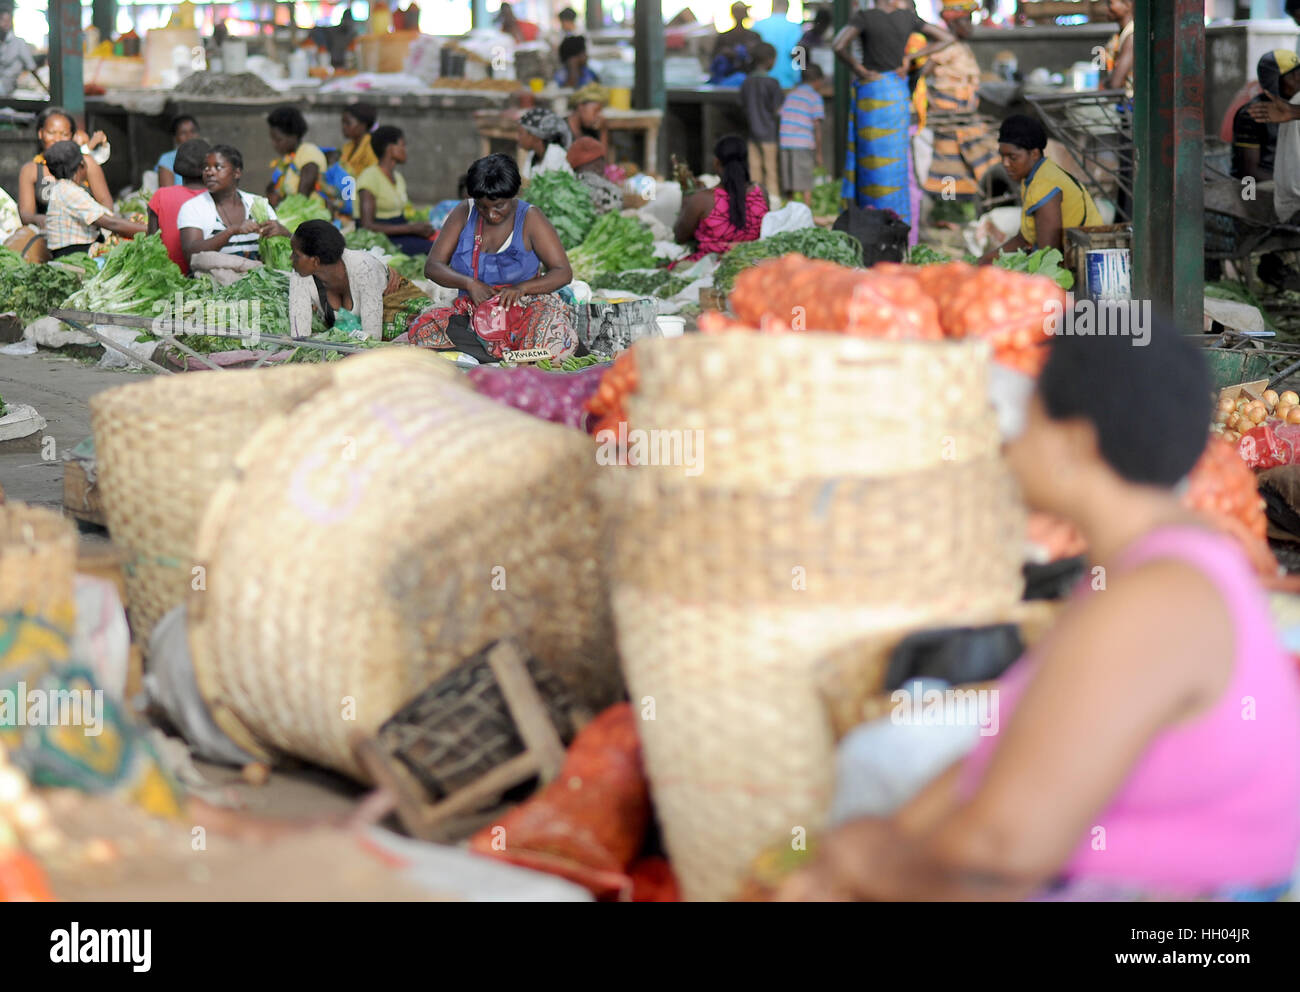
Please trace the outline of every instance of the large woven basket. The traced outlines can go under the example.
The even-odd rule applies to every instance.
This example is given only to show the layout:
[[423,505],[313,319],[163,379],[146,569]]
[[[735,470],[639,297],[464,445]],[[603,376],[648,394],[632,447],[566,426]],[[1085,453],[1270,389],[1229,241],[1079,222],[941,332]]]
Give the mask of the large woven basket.
[[335,363],[332,385],[264,426],[239,455],[234,469],[209,506],[198,540],[198,559],[206,565],[207,589],[190,593],[190,640],[199,686],[220,725],[247,750],[270,758],[284,752],[365,779],[348,739],[356,732],[371,734],[404,703],[493,639],[512,636],[570,687],[577,701],[595,712],[622,693],[603,570],[598,561],[599,509],[592,484],[596,464],[589,437],[513,410],[470,391],[445,359],[416,349],[393,349]]
[[180,603],[195,581],[193,542],[206,505],[218,482],[226,477],[236,453],[270,414],[288,408],[329,380],[322,366],[305,365],[282,368],[166,376],[101,392],[90,400],[99,481],[112,538],[128,557],[124,565],[129,615],[137,642],[147,651],[149,634],[163,614]]
[[670,855],[687,899],[725,899],[734,895],[751,860],[769,845],[819,828],[832,790],[832,733],[813,669],[833,649],[876,631],[983,616],[1018,599],[1023,521],[1014,483],[999,459],[996,423],[985,392],[987,353],[979,343],[871,343],[828,335],[731,335],[642,342],[636,348],[641,387],[626,403],[632,429],[699,430],[699,461],[690,469],[669,465],[616,469],[603,486],[612,548],[613,601],[622,662],[633,701],[641,711],[646,763]]
[[20,614],[35,618],[71,637],[75,623],[75,576],[77,539],[75,525],[50,510],[16,502],[0,504],[0,614]]

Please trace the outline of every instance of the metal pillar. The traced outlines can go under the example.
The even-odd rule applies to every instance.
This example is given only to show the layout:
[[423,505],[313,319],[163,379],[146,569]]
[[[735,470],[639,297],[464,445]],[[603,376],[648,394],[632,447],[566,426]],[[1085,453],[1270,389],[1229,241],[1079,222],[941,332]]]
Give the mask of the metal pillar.
[[594,32],[602,30],[604,18],[602,0],[587,0],[585,16],[585,24],[588,32]]
[[117,0],[93,0],[93,8],[92,23],[99,32],[101,40],[110,40],[116,33],[116,22],[118,7]]
[[84,97],[82,44],[82,12],[80,0],[50,0],[47,14],[49,29],[50,92],[52,103],[68,110],[79,123],[84,125]]
[[472,0],[471,7],[471,24],[473,28],[491,27],[491,21],[488,15],[486,5],[486,0]]
[[[841,175],[847,150],[847,131],[852,102],[852,94],[849,71],[837,57],[834,64],[833,130],[833,159],[827,171],[832,175]],[[832,36],[837,35],[848,24],[853,8],[852,0],[834,0]]]
[[639,0],[635,6],[634,21],[635,80],[633,100],[636,109],[666,109],[666,94],[664,77],[665,39],[661,0]]
[[1151,301],[1154,308],[1170,314],[1183,332],[1199,333],[1203,326],[1203,270],[1204,236],[1203,181],[1204,122],[1203,99],[1205,49],[1203,0],[1170,0],[1157,4],[1136,4],[1135,39],[1135,164],[1133,274],[1133,298]]

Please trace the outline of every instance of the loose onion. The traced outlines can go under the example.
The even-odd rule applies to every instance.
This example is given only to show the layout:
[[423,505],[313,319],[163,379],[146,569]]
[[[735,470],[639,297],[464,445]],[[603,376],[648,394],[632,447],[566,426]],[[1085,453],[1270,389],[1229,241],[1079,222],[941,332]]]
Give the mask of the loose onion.
[[1235,430],[1226,430],[1223,434],[1224,439],[1230,442],[1236,442],[1241,437],[1240,433]]
[[1242,413],[1234,411],[1227,418],[1226,423],[1229,428],[1237,428],[1242,417]]
[[1290,424],[1300,424],[1300,407],[1293,407],[1288,412],[1286,423]]
[[1267,408],[1260,402],[1252,403],[1248,410],[1248,416],[1254,423],[1258,424],[1264,421],[1267,417]]
[[1272,415],[1278,419],[1285,421],[1287,414],[1297,407],[1285,403],[1279,402],[1272,412]]
[[1281,402],[1286,402],[1292,405],[1300,405],[1300,394],[1291,390],[1286,390],[1280,394],[1279,398]]
[[1279,401],[1279,394],[1275,391],[1271,389],[1266,389],[1263,395],[1264,402],[1271,408],[1276,407]]
[[1230,397],[1224,396],[1219,399],[1217,405],[1217,409],[1224,410],[1231,410],[1234,406],[1234,400]]

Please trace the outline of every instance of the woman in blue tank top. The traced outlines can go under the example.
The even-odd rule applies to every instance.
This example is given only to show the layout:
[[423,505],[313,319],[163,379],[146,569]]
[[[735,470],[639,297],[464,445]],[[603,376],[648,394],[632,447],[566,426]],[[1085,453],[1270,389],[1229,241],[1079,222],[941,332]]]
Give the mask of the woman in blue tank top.
[[487,353],[500,358],[505,350],[544,348],[557,357],[566,357],[576,349],[575,312],[556,293],[571,281],[572,270],[557,234],[541,210],[517,198],[522,181],[514,160],[496,153],[474,162],[465,181],[469,199],[451,212],[431,250],[424,270],[427,277],[439,285],[460,290],[453,306],[431,308],[413,320],[405,338],[412,344],[444,350],[456,348],[447,330],[452,318],[461,314],[471,315],[471,326]]

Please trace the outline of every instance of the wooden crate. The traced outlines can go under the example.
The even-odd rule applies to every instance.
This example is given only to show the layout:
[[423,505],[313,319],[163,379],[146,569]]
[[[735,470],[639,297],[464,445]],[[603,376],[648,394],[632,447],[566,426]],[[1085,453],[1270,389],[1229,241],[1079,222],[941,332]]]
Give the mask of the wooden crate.
[[79,462],[69,461],[65,463],[63,504],[65,513],[77,519],[100,526],[107,527],[107,521],[100,493],[96,485],[89,482],[85,471]]

